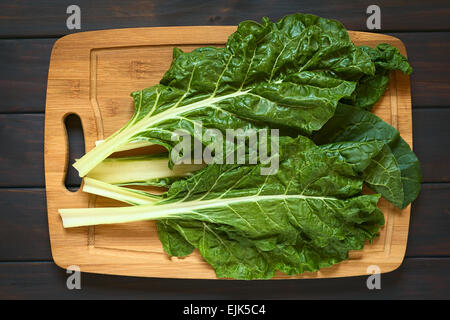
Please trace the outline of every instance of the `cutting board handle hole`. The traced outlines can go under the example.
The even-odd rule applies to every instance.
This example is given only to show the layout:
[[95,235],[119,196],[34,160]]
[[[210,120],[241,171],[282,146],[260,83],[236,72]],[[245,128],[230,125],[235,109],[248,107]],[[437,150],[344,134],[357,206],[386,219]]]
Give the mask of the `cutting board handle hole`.
[[71,113],[65,116],[64,121],[65,126],[67,135],[68,151],[68,157],[66,174],[64,182],[66,189],[72,192],[75,192],[79,190],[81,183],[81,179],[78,174],[77,170],[72,166],[75,161],[75,159],[79,159],[84,154],[85,150],[85,144],[83,130],[81,120],[77,114]]

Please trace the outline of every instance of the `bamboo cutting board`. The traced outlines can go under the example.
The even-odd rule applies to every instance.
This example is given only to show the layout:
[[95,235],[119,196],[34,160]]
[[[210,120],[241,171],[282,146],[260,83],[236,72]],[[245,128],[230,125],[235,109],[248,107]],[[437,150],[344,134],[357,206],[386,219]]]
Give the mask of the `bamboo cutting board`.
[[[57,209],[64,208],[107,206],[117,206],[117,202],[81,192],[70,192],[63,186],[67,167],[68,148],[64,122],[66,116],[73,113],[80,117],[84,133],[86,152],[93,148],[96,140],[104,139],[125,124],[134,111],[130,92],[156,84],[170,65],[174,45],[187,52],[201,46],[224,46],[229,35],[237,28],[232,26],[206,26],[201,27],[137,28],[87,32],[68,35],[58,40],[52,49],[48,81],[45,120],[45,174],[49,229],[53,259],[62,269],[75,264],[84,272],[137,276],[173,278],[216,278],[213,269],[205,262],[197,251],[185,258],[169,258],[164,252],[157,236],[155,222],[145,222],[64,229]],[[385,215],[386,223],[377,239],[371,244],[367,244],[362,251],[351,252],[350,259],[332,267],[294,277],[278,273],[277,278],[317,278],[367,275],[369,266],[377,265],[382,273],[392,271],[401,265],[406,250],[410,213],[410,206],[403,210],[398,209],[383,199],[378,204]],[[373,109],[376,114],[399,130],[405,141],[412,145],[411,103],[409,78],[398,72],[392,72],[388,89],[383,97]],[[399,39],[375,33],[349,32],[354,44],[373,46],[382,42],[391,43],[406,55],[405,47]]]

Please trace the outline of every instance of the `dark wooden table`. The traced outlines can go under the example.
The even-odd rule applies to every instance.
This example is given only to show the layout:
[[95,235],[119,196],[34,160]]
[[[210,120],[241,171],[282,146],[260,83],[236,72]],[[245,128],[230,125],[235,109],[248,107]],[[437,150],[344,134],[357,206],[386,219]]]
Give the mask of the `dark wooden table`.
[[[397,270],[381,277],[382,290],[367,290],[365,277],[312,280],[250,281],[175,280],[82,274],[82,290],[67,290],[66,285],[67,273],[52,263],[48,233],[43,162],[43,137],[46,83],[50,53],[56,39],[73,31],[66,28],[66,9],[70,2],[53,0],[0,1],[0,290],[0,299],[29,298],[140,298],[159,299],[214,298],[218,299],[241,298],[267,299],[334,298],[450,298],[450,28],[450,4],[448,0],[376,1],[381,9],[381,32],[391,34],[404,41],[414,72],[411,77],[413,106],[414,148],[421,161],[424,179],[420,195],[413,205],[407,252],[403,265]],[[95,1],[77,0],[76,4],[81,8],[81,31],[128,27],[194,25],[234,25],[245,19],[259,20],[263,15],[275,20],[289,13],[306,12],[340,20],[348,29],[366,31],[366,8],[372,1],[349,1],[344,4],[323,0],[181,1],[155,0],[149,1],[99,0]]]

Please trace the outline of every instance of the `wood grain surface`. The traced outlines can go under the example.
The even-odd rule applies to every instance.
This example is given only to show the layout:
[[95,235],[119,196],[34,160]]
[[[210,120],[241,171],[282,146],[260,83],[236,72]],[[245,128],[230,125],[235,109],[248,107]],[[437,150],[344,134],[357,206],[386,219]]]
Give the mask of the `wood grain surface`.
[[[70,193],[63,185],[67,164],[67,140],[63,123],[66,116],[74,112],[81,118],[87,151],[93,148],[95,141],[106,138],[126,123],[134,112],[129,93],[157,83],[171,64],[173,46],[179,47],[184,51],[190,51],[199,46],[223,45],[236,27],[173,27],[169,28],[153,28],[121,29],[81,33],[64,37],[57,41],[53,47],[49,72],[45,126],[45,170],[48,216],[52,253],[55,263],[64,268],[76,264],[85,272],[140,276],[174,278],[216,278],[213,269],[205,262],[197,251],[183,259],[169,258],[164,252],[158,238],[154,222],[144,222],[68,229],[64,229],[57,209],[62,208],[102,206],[106,207],[116,205],[113,201],[89,195],[80,191]],[[276,278],[315,278],[353,276],[367,274],[367,266],[378,265],[383,273],[394,270],[401,265],[406,249],[409,222],[410,206],[401,211],[382,199],[378,205],[385,215],[386,223],[382,229],[379,237],[361,251],[350,253],[350,259],[332,267],[292,277],[279,273]],[[411,104],[409,78],[398,72],[392,72],[388,90],[373,109],[376,114],[399,130],[405,141],[412,145]],[[383,42],[393,44],[406,56],[405,49],[401,41],[391,36],[359,32],[349,32],[354,44],[374,46]]]

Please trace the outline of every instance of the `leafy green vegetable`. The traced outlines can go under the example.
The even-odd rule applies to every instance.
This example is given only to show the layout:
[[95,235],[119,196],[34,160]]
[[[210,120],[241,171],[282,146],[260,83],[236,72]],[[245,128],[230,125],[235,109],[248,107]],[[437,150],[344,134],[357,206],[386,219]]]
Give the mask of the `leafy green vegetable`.
[[352,93],[351,97],[342,99],[342,101],[348,104],[370,110],[374,104],[378,101],[385,92],[389,79],[389,70],[399,70],[408,75],[413,71],[407,60],[400,52],[397,48],[385,43],[382,43],[373,48],[365,46],[361,46],[360,49],[366,52],[371,58],[374,63],[376,70],[374,75],[364,75],[359,81],[354,92]]
[[368,112],[356,107],[339,104],[336,110],[334,117],[330,119],[324,127],[314,135],[314,141],[319,144],[335,142],[354,141],[378,141],[386,145],[380,152],[377,158],[372,159],[372,165],[367,168],[364,173],[366,183],[373,189],[395,205],[400,208],[404,208],[416,198],[420,190],[420,184],[422,179],[421,174],[420,164],[416,156],[412,151],[409,146],[400,136],[397,130],[372,113]]
[[319,129],[334,113],[337,103],[341,98],[351,96],[357,83],[348,80],[358,80],[361,76],[374,74],[375,68],[368,54],[363,50],[354,46],[345,29],[339,22],[310,15],[295,14],[286,17],[274,24],[265,18],[261,24],[251,21],[241,23],[236,32],[231,35],[225,48],[199,48],[187,54],[178,49],[174,50],[174,58],[171,66],[158,85],[133,93],[135,112],[132,118],[124,127],[93,149],[73,165],[83,177],[108,156],[125,145],[147,142],[163,145],[170,150],[173,146],[172,133],[177,129],[183,129],[204,143],[194,129],[195,123],[202,122],[203,130],[210,128],[225,132],[226,129],[278,127],[288,126],[308,135]]
[[[338,150],[331,146],[326,150],[313,144],[309,139],[301,137],[295,138],[283,137],[280,141],[280,158],[280,167],[276,175],[261,176],[259,172],[260,165],[209,165],[188,178],[174,182],[167,193],[161,196],[161,200],[154,204],[115,208],[61,209],[60,213],[65,227],[146,220],[159,220],[159,236],[167,253],[183,256],[192,251],[192,247],[199,249],[204,258],[214,267],[219,277],[231,277],[239,279],[270,278],[277,269],[290,274],[317,270],[321,267],[328,266],[347,258],[348,251],[362,248],[365,241],[373,238],[384,221],[383,216],[376,206],[380,195],[361,195],[362,181],[356,169],[364,169],[373,152],[365,152],[358,161],[346,162],[339,152],[332,156],[331,150]],[[358,149],[367,144],[356,142],[353,146],[348,142],[347,148]]]
[[[127,124],[76,162],[74,166],[85,179],[83,191],[118,200],[131,205],[127,207],[66,209],[59,210],[65,228],[157,219],[158,235],[166,254],[183,258],[197,248],[205,260],[215,269],[217,276],[244,279],[270,278],[278,270],[290,275],[319,270],[347,259],[349,250],[361,250],[367,240],[371,241],[384,223],[384,216],[376,206],[381,195],[401,209],[414,200],[420,190],[421,174],[418,159],[395,129],[368,111],[382,96],[388,83],[390,70],[400,70],[407,75],[412,71],[407,59],[392,45],[380,44],[375,48],[357,47],[350,41],[347,31],[339,22],[310,15],[294,14],[273,23],[264,17],[261,24],[251,21],[244,21],[229,38],[225,48],[199,48],[189,53],[174,48],[172,63],[158,85],[132,93],[136,112]],[[261,169],[267,169],[267,162],[228,164],[214,162],[210,164],[178,165],[166,154],[121,158],[107,158],[114,152],[155,144],[163,146],[170,152],[178,141],[173,137],[180,129],[191,138],[190,144],[199,143],[203,151],[216,141],[206,134],[210,128],[225,136],[228,130],[255,130],[280,129],[279,150],[271,150],[270,157],[280,165],[274,175],[261,175]],[[122,185],[146,185],[167,187],[168,191],[158,196]],[[379,194],[362,195],[363,182]],[[244,157],[249,158],[250,150],[245,144]],[[263,140],[258,139],[259,146],[268,147]]]
[[184,257],[192,253],[195,247],[184,238],[183,239],[182,232],[184,231],[179,232],[173,227],[169,224],[167,220],[158,220],[157,225],[158,235],[161,242],[166,253],[171,256]]
[[339,142],[318,146],[322,149],[326,151],[329,156],[337,156],[344,161],[352,165],[355,171],[356,172],[361,173],[365,171],[367,167],[371,164],[373,159],[379,154],[383,147],[384,143],[377,140],[371,140],[373,141]]

